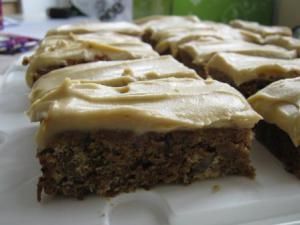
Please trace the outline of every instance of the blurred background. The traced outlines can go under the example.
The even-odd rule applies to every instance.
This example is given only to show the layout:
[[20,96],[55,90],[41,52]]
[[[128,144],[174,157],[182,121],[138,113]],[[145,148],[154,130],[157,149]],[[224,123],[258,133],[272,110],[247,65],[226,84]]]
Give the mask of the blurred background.
[[[69,18],[73,16],[83,15],[104,20],[126,19],[127,20],[155,14],[173,14],[182,15],[193,14],[198,15],[201,19],[205,19],[222,22],[226,22],[235,18],[239,18],[253,21],[257,21],[264,24],[274,24],[285,25],[293,27],[300,25],[300,15],[297,11],[300,7],[300,0],[88,0],[0,0],[2,7],[2,17],[6,18],[9,23],[9,18],[33,20],[43,18],[47,16],[47,12],[51,17],[60,18]],[[123,16],[115,16],[118,14],[123,14]]]
[[262,24],[269,25],[283,25],[288,26],[294,29],[294,34],[300,33],[300,13],[297,12],[300,7],[300,0],[0,0],[0,53],[11,54],[20,51],[24,51],[37,43],[45,34],[49,29],[64,24],[69,24],[81,22],[85,20],[118,21],[130,21],[134,19],[157,14],[168,15],[188,15],[192,14],[197,15],[200,19],[221,22],[227,22],[236,18],[252,21],[256,21]]

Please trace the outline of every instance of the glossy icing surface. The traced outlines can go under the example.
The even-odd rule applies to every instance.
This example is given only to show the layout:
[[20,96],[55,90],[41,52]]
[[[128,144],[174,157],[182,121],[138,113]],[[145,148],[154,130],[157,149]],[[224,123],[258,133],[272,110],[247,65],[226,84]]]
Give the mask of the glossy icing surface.
[[278,58],[289,59],[297,57],[296,51],[291,50],[291,51],[285,49],[280,47],[269,45],[260,45],[252,43],[240,41],[213,41],[206,43],[201,42],[197,41],[192,41],[181,46],[181,49],[189,54],[193,59],[193,63],[197,64],[201,64],[208,61],[215,53],[226,52],[230,52],[239,53],[247,55],[260,56],[274,58]]
[[292,79],[286,79],[275,82],[251,96],[248,100],[255,110],[268,122],[276,125],[287,133],[290,137],[296,147],[300,145],[300,78],[294,78]]
[[257,33],[263,36],[264,37],[270,35],[278,35],[291,36],[292,34],[292,32],[290,28],[289,27],[279,26],[265,26],[260,24],[256,22],[245,21],[241,20],[234,20],[230,22],[230,25],[234,27],[246,30]]
[[299,57],[300,55],[300,39],[295,38],[291,37],[277,35],[273,35],[265,38],[265,43],[267,44],[271,44],[275,45],[291,50],[296,50]]
[[33,101],[45,93],[57,87],[67,78],[74,80],[80,80],[83,82],[91,82],[108,85],[109,86],[122,86],[134,81],[148,80],[172,77],[200,79],[198,75],[193,70],[189,69],[170,56],[162,56],[149,59],[144,59],[121,61],[102,61],[71,66],[61,69],[53,71],[43,76],[38,80],[36,82],[33,87],[30,95],[31,101]]
[[142,42],[139,38],[113,33],[106,32],[102,33],[97,33],[77,35],[72,34],[70,35],[57,35],[46,37],[42,42],[40,46],[31,58],[29,67],[27,71],[26,77],[28,85],[32,86],[34,78],[39,71],[51,69],[50,70],[69,65],[102,60],[123,60],[130,59],[154,57],[159,55],[152,49],[151,45]]
[[67,79],[57,88],[49,92],[32,104],[28,114],[32,121],[41,121],[41,125],[38,133],[38,143],[39,147],[43,147],[52,136],[63,131],[71,130],[90,131],[100,129],[130,130],[138,134],[151,131],[156,132],[166,132],[178,129],[195,129],[213,127],[225,127],[252,128],[256,122],[260,119],[259,115],[251,108],[247,101],[238,91],[226,84],[217,81],[185,78],[169,78],[146,81],[134,82],[122,87],[110,87],[99,84],[91,83],[84,83]]
[[217,70],[227,75],[237,86],[248,81],[256,79],[268,79],[274,76],[283,77],[287,78],[294,77],[300,75],[300,59],[292,59],[288,60],[284,59],[276,59],[261,57],[249,56],[240,54],[232,53],[218,53],[212,57],[206,65],[209,70]]
[[48,31],[47,36],[58,34],[68,34],[72,33],[75,34],[79,34],[97,32],[108,32],[106,31],[120,33],[132,35],[141,35],[141,31],[142,32],[141,28],[134,24],[126,22],[87,22],[89,21],[81,23],[75,24],[71,24],[63,25]]

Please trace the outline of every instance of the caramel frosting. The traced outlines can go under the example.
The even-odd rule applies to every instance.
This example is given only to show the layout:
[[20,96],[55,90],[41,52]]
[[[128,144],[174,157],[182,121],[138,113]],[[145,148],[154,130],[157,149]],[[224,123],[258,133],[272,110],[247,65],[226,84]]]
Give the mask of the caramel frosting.
[[222,127],[235,128],[252,128],[261,117],[250,107],[247,101],[238,91],[226,84],[212,80],[167,78],[148,81],[142,81],[134,82],[122,87],[111,87],[93,83],[86,83],[79,81],[72,81],[68,78],[57,88],[49,92],[39,99],[34,102],[29,109],[28,114],[32,121],[42,121],[37,136],[39,149],[45,148],[52,136],[65,131],[92,131],[101,129],[124,130],[129,130],[139,134],[147,132],[167,132],[175,130],[188,130],[206,128],[218,128]]
[[191,32],[204,32],[204,37],[205,35],[206,37],[205,32],[216,32],[216,29],[212,27],[208,26],[204,24],[198,23],[191,23],[193,24],[188,24],[184,26],[183,26],[179,24],[177,26],[167,27],[164,29],[157,30],[157,31],[152,34],[151,39],[157,42],[169,38],[178,36],[187,35]]
[[100,33],[76,35],[57,35],[46,37],[30,60],[30,64],[26,74],[26,79],[29,86],[32,86],[34,79],[40,71],[44,71],[51,70],[70,65],[94,61],[105,60],[121,60],[143,58],[155,57],[159,55],[154,51],[150,45],[142,42],[139,38],[113,33],[104,32],[106,33]]
[[196,23],[200,21],[198,17],[196,16],[173,16],[155,15],[153,16],[145,17],[140,19],[136,19],[134,22],[144,28],[149,28],[149,27],[158,25],[162,24],[166,25],[169,23],[171,27],[171,24],[176,24],[181,23],[179,24],[188,23]]
[[292,141],[296,147],[300,146],[300,87],[300,78],[295,78],[291,79],[284,79],[273,83],[255,94],[248,99],[249,102],[258,113],[269,123],[275,124],[277,126],[287,133]]
[[89,82],[104,84],[110,86],[123,86],[133,81],[137,81],[157,79],[171,77],[200,79],[196,73],[193,70],[189,69],[170,56],[162,56],[149,59],[145,59],[122,61],[102,61],[71,66],[63,68],[64,69],[55,70],[43,76],[36,81],[32,88],[30,96],[31,101],[33,101],[40,97],[45,93],[56,88],[67,78],[74,80],[81,80],[82,83]]
[[273,58],[281,58],[288,59],[296,57],[296,52],[291,50],[291,51],[285,49],[280,47],[269,45],[259,45],[252,43],[240,41],[234,41],[236,42],[228,41],[218,41],[205,43],[197,41],[192,41],[179,47],[193,58],[193,64],[202,64],[208,61],[215,53],[222,52],[232,52],[239,53],[247,55],[261,56]]
[[267,44],[271,44],[275,45],[291,50],[296,50],[299,57],[300,55],[300,40],[296,38],[284,36],[277,35],[273,35],[271,36],[267,36],[265,39],[265,43]]
[[86,21],[88,22],[84,22],[77,24],[73,24],[63,25],[48,31],[46,36],[61,34],[71,34],[69,33],[78,34],[90,33],[99,32],[113,32],[130,35],[137,36],[141,35],[143,33],[142,32],[141,28],[134,24],[127,22],[90,22]]
[[155,48],[157,52],[162,53],[170,51],[171,54],[175,56],[177,55],[179,46],[183,44],[194,40],[205,41],[218,40],[222,40],[223,37],[217,32],[215,30],[211,29],[204,28],[204,29],[199,28],[201,29],[190,28],[192,29],[185,28],[181,27],[183,28],[174,28],[166,30],[162,30],[153,34],[152,36],[156,43]]
[[199,19],[195,16],[151,16],[153,17],[148,17],[137,20],[135,22],[140,26],[144,33],[148,33],[151,35],[157,32],[157,31],[164,30],[169,28],[190,27],[196,24],[199,26],[204,27],[208,27],[207,25],[203,24],[199,24]]
[[236,28],[246,30],[260,34],[263,37],[265,37],[269,35],[276,35],[291,36],[292,34],[292,32],[290,28],[289,27],[279,26],[265,26],[260,24],[256,22],[245,21],[241,20],[234,20],[230,22],[230,25]]
[[206,66],[208,71],[215,70],[223,73],[229,78],[238,86],[245,82],[257,79],[270,79],[275,76],[282,78],[289,78],[294,77],[300,75],[300,59],[292,59],[288,60],[282,59],[275,59],[262,57],[248,56],[239,54],[231,53],[218,53],[212,57],[209,61]]
[[261,43],[262,41],[259,36],[252,33],[242,32],[225,25],[216,25],[212,26],[206,23],[202,23],[200,24],[193,24],[189,26],[181,27],[174,27],[166,29],[159,30],[152,34],[151,38],[156,44],[155,48],[158,52],[162,53],[168,50],[170,50],[172,54],[176,56],[178,52],[178,49],[182,44],[193,41],[206,41],[217,40],[221,41],[230,40],[242,40]]

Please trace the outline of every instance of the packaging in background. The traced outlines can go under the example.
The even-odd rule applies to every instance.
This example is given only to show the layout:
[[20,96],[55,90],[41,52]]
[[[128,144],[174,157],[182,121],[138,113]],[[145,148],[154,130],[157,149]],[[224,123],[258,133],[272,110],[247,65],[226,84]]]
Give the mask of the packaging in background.
[[88,16],[94,18],[96,18],[102,21],[118,21],[123,20],[128,21],[132,20],[132,0],[88,0],[90,1],[82,0],[71,0],[71,3],[78,9],[83,13]]
[[17,35],[0,33],[0,54],[16,54],[14,53],[24,52],[29,50],[36,46],[40,40],[29,37]]
[[0,30],[3,29],[3,17],[2,4],[2,0],[0,0]]

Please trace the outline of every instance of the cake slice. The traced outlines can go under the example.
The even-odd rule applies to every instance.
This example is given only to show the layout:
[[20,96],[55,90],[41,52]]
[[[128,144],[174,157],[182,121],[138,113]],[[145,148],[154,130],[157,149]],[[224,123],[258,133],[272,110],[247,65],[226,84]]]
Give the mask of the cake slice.
[[215,53],[228,52],[238,53],[246,55],[260,56],[273,58],[277,58],[288,59],[295,58],[297,55],[296,51],[290,51],[280,47],[269,45],[260,45],[252,43],[240,41],[211,41],[206,43],[197,41],[192,41],[180,46],[179,51],[179,59],[186,65],[193,68],[198,72],[201,77],[206,77],[205,66]]
[[176,57],[178,53],[178,48],[183,44],[188,43],[194,41],[204,41],[208,40],[223,41],[232,41],[236,40],[243,41],[255,42],[260,43],[262,40],[259,39],[260,37],[253,33],[247,32],[242,32],[238,30],[232,28],[226,25],[220,24],[211,24],[207,22],[200,23],[192,24],[189,26],[177,27],[173,27],[155,31],[151,37],[151,43],[154,48],[161,54],[166,54],[170,53]]
[[151,17],[140,18],[142,19],[135,20],[135,23],[143,30],[142,39],[146,42],[154,45],[154,40],[152,36],[159,31],[176,28],[183,27],[190,27],[194,25],[197,25],[203,27],[208,27],[205,25],[202,26],[198,24],[200,20],[195,16],[149,16]]
[[260,24],[256,22],[245,21],[241,20],[232,20],[231,22],[230,20],[230,25],[233,27],[249,31],[260,34],[262,37],[266,37],[270,35],[277,35],[288,36],[292,36],[292,31],[289,27],[281,26],[267,26]]
[[254,112],[244,97],[233,88],[226,84],[211,80],[169,78],[134,82],[122,87],[110,87],[93,83],[84,83],[67,79],[57,88],[49,92],[33,103],[28,113],[32,121],[40,121],[40,126],[37,137],[37,143],[38,149],[37,156],[42,167],[42,175],[39,180],[38,187],[38,197],[40,201],[42,192],[51,195],[62,195],[80,198],[90,193],[96,193],[102,196],[113,196],[119,193],[133,191],[139,188],[150,188],[160,184],[188,184],[194,181],[231,175],[245,176],[250,178],[254,177],[255,173],[249,159],[252,135],[251,129],[260,118],[258,114]]
[[92,22],[88,21],[88,22],[73,24],[62,25],[56,28],[51,29],[47,32],[47,36],[55,35],[60,34],[82,34],[99,32],[103,33],[104,32],[111,32],[129,35],[135,36],[139,36],[143,33],[142,32],[141,28],[134,24],[127,22]]
[[287,170],[295,175],[300,179],[300,110],[299,112],[300,104],[300,78],[293,78],[291,79],[286,79],[275,82],[264,88],[248,99],[249,102],[256,111],[262,116],[264,120],[259,122],[255,128],[256,138],[272,152],[284,165]]
[[183,24],[192,23],[197,23],[201,20],[196,16],[192,15],[187,16],[167,15],[156,15],[152,16],[149,16],[141,18],[134,20],[134,23],[142,27],[143,28],[155,27],[157,25],[162,25],[164,28],[166,25],[170,27],[179,23],[183,25]]
[[144,29],[143,40],[149,43],[161,54],[171,54],[176,57],[178,52],[178,47],[182,44],[189,42],[193,40],[208,40],[206,39],[215,40],[236,40],[253,42],[258,43],[263,43],[263,38],[259,35],[255,33],[247,31],[235,29],[227,25],[221,23],[217,23],[208,21],[203,21],[195,20],[194,17],[184,17],[173,16],[169,17],[155,17],[151,20],[148,20],[140,25]]
[[95,61],[99,61],[103,60],[107,61],[114,60],[120,60],[155,57],[159,55],[152,49],[151,46],[143,42],[138,38],[115,33],[99,33],[76,35],[72,34],[70,35],[57,35],[46,37],[42,42],[40,46],[30,59],[26,58],[23,60],[23,64],[29,64],[29,66],[26,75],[28,85],[32,86],[35,81],[45,74],[55,69],[77,64]]
[[278,46],[285,48],[289,50],[296,50],[297,52],[298,58],[300,55],[300,39],[295,38],[286,36],[274,35],[266,37],[264,42],[267,44],[270,44]]
[[185,26],[176,26],[164,29],[158,30],[151,35],[149,43],[151,44],[153,48],[161,54],[171,54],[174,56],[176,56],[178,52],[178,46],[185,43],[197,39],[195,40],[202,39],[200,40],[206,39],[217,40],[221,39],[221,37],[216,30],[211,27],[207,26],[203,26],[202,24],[193,24]]
[[248,56],[239,54],[231,53],[218,53],[212,57],[209,61],[206,66],[208,74],[213,78],[223,82],[229,83],[240,91],[244,96],[248,97],[269,84],[273,82],[281,79],[290,78],[296,77],[300,75],[300,59],[292,59],[288,60],[284,59],[274,59],[262,57]]
[[81,82],[90,82],[102,84],[109,86],[123,86],[134,81],[139,81],[157,79],[172,77],[181,78],[185,78],[200,79],[194,70],[188,68],[170,56],[162,56],[149,59],[144,59],[121,61],[102,61],[71,66],[53,71],[43,76],[38,80],[35,83],[32,88],[30,95],[30,100],[32,102],[39,98],[44,94],[53,89],[57,88],[67,78],[74,80],[81,80]]

